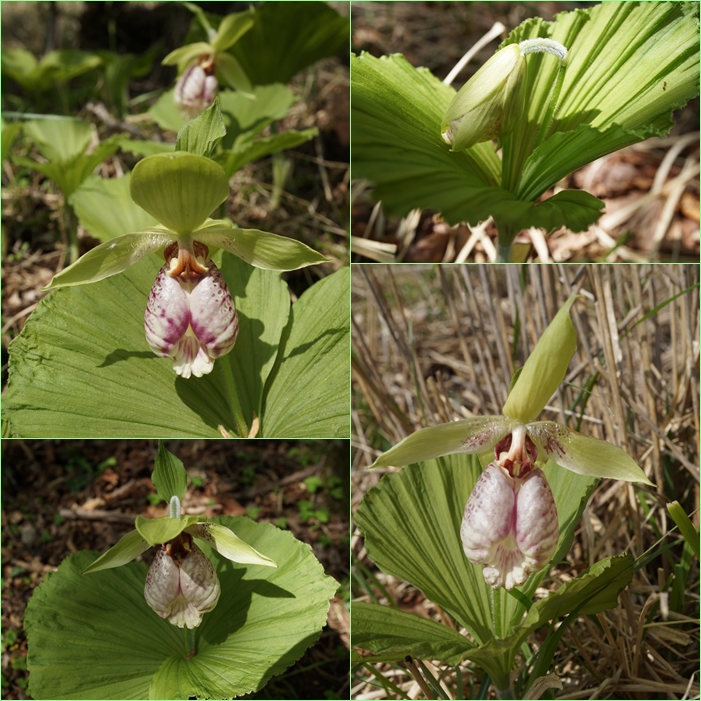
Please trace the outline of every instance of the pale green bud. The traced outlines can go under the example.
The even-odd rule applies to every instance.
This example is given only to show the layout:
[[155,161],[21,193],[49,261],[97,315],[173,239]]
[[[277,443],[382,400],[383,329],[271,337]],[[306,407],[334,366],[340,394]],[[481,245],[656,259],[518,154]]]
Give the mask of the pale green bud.
[[454,151],[459,151],[469,148],[477,143],[493,139],[500,135],[506,135],[514,129],[522,113],[525,99],[526,81],[526,61],[518,44],[511,44],[500,50],[485,63],[454,97],[443,118],[441,131],[444,140],[452,146]]

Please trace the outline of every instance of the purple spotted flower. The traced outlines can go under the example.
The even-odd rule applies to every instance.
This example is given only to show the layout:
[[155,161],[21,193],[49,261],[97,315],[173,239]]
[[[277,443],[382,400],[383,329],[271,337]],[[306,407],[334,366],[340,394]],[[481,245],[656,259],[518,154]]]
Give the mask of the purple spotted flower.
[[224,355],[233,348],[238,332],[238,319],[233,300],[219,270],[209,258],[207,246],[195,241],[191,251],[175,242],[165,249],[166,264],[160,270],[149,296],[144,319],[147,341],[153,352],[162,357],[173,357],[174,372],[185,379],[193,375],[200,377],[211,372],[215,359]]
[[204,614],[215,608],[220,594],[220,585],[212,563],[194,543],[192,537],[184,532],[177,537],[161,546],[148,571],[144,591],[145,598],[149,606],[162,618],[167,618],[170,623],[181,628],[186,627],[191,629],[200,625]]
[[213,103],[218,91],[218,82],[215,74],[215,63],[213,58],[208,55],[204,55],[191,62],[177,81],[174,94],[174,100],[184,118],[191,119],[197,116]]
[[529,575],[547,565],[556,550],[559,536],[558,516],[552,492],[542,471],[533,464],[537,455],[536,447],[525,432],[514,431],[495,446],[496,461],[489,464],[481,474],[467,503],[461,527],[461,536],[465,554],[473,564],[484,565],[483,574],[485,581],[496,589],[502,586],[508,590],[524,583]]

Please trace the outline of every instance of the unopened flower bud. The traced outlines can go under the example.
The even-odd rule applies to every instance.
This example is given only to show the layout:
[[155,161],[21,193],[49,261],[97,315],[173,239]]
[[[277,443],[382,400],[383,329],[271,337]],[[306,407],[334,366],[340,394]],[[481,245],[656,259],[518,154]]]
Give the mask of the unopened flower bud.
[[557,512],[552,492],[540,468],[533,468],[522,477],[512,477],[507,469],[496,463],[491,463],[485,469],[477,481],[466,506],[461,527],[461,536],[465,554],[472,563],[485,565],[482,576],[495,589],[503,586],[508,590],[524,583],[530,574],[543,568],[553,556],[559,539],[559,530]]
[[456,94],[443,117],[441,130],[444,140],[452,146],[454,151],[459,151],[469,148],[477,143],[490,140],[513,131],[522,114],[525,100],[527,63],[518,44],[510,44],[494,54]]
[[199,377],[212,371],[215,359],[224,355],[233,348],[238,332],[238,319],[233,300],[219,270],[209,258],[206,246],[194,241],[194,255],[185,249],[178,249],[177,243],[165,249],[166,263],[160,271],[150,293],[144,318],[147,341],[153,352],[162,357],[173,357],[175,373],[187,379],[192,375]]
[[218,92],[218,82],[214,72],[214,62],[208,57],[203,57],[204,60],[198,59],[189,64],[176,83],[174,95],[174,100],[183,118],[192,119],[198,115],[211,105]]
[[147,603],[160,617],[169,619],[170,624],[191,629],[200,625],[204,614],[212,610],[217,604],[220,593],[220,585],[212,563],[194,543],[192,537],[186,533],[182,534],[162,546],[156,555],[147,575],[144,593]]

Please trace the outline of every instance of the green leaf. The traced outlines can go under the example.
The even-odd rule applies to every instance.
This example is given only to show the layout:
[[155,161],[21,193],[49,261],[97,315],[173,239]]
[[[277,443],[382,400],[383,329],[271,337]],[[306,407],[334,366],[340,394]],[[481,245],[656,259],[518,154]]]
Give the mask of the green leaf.
[[222,166],[228,178],[248,163],[268,155],[284,150],[293,148],[314,138],[319,133],[315,127],[301,131],[291,130],[257,139],[247,143],[242,140],[237,143],[236,148],[219,154],[216,159]]
[[323,2],[266,2],[255,10],[253,27],[242,36],[229,50],[238,60],[244,71],[254,85],[261,85],[273,83],[287,83],[296,73],[325,57],[348,51],[349,31],[349,21]]
[[539,148],[533,151],[548,101],[556,66],[545,56],[529,58],[529,96],[527,111],[516,132],[506,141],[504,150],[505,172],[522,173],[514,188],[520,199],[534,199],[568,173],[610,152],[653,136],[664,136],[672,126],[672,112],[698,93],[698,7],[691,3],[623,5],[604,3],[585,10],[558,14],[554,22],[545,22],[539,18],[527,20],[509,35],[506,44],[538,36],[551,38],[567,45],[570,55],[549,139]]
[[412,613],[401,611],[382,605],[358,602],[353,604],[351,613],[352,619],[353,645],[373,653],[373,657],[365,658],[372,662],[387,661],[399,661],[409,656],[419,659],[438,659],[450,665],[457,665],[464,657],[466,652],[475,647],[467,638],[449,627]]
[[400,466],[432,459],[445,455],[459,453],[470,454],[485,453],[491,451],[499,440],[512,430],[516,424],[502,416],[478,416],[471,418],[424,428],[411,434],[376,459],[371,468],[393,465]]
[[221,248],[238,257],[254,267],[275,271],[287,271],[329,261],[329,259],[300,242],[289,238],[258,230],[250,230],[221,226],[226,222],[212,221],[194,233],[195,239],[206,245]]
[[670,515],[678,527],[685,540],[694,553],[697,559],[700,557],[699,534],[689,518],[677,501],[667,504],[667,509]]
[[101,64],[101,59],[96,54],[77,50],[66,49],[49,52],[38,62],[30,52],[22,49],[2,49],[2,72],[18,82],[30,93],[55,89],[57,83],[65,82],[97,67]]
[[217,52],[222,52],[229,48],[234,44],[253,26],[256,13],[254,9],[252,8],[243,12],[230,14],[224,17],[219,25],[216,36],[212,41],[212,45]]
[[274,561],[254,549],[228,528],[222,525],[214,523],[199,523],[187,528],[187,532],[206,543],[220,554],[232,561],[243,564],[250,564],[277,567]]
[[81,285],[98,282],[126,270],[149,254],[171,243],[175,238],[174,233],[158,227],[136,233],[129,233],[107,241],[92,249],[75,262],[53,277],[46,289]]
[[[389,213],[403,215],[413,208],[431,206],[443,212],[452,224],[464,219],[475,223],[488,217],[503,198],[499,191],[501,164],[491,143],[480,143],[464,152],[452,153],[441,137],[442,116],[455,94],[455,89],[445,85],[425,69],[415,69],[400,54],[377,59],[366,53],[359,57],[352,57],[352,135],[354,147],[354,175],[370,179],[375,186],[375,198],[381,201]],[[474,216],[464,216],[473,209]]]
[[106,552],[101,555],[82,571],[82,574],[90,573],[112,568],[120,567],[132,561],[150,547],[149,543],[145,541],[138,531],[134,530],[125,535],[111,548]]
[[200,156],[209,157],[217,144],[226,133],[226,130],[219,105],[219,99],[217,96],[213,103],[197,117],[191,120],[179,131],[175,147],[176,151],[185,151]]
[[20,122],[13,123],[9,124],[2,120],[2,143],[1,152],[3,161],[8,157],[14,141],[22,126]]
[[261,428],[263,435],[297,437],[349,437],[350,378],[349,355],[350,301],[349,297],[350,269],[345,267],[313,285],[293,304],[289,321],[281,339],[277,362],[266,386]]
[[[500,638],[510,633],[510,622],[519,623],[523,612],[522,605],[502,589],[493,593],[482,577],[482,567],[473,565],[465,557],[460,536],[460,528],[466,504],[481,470],[477,456],[461,456],[453,455],[406,467],[397,473],[385,475],[377,486],[367,492],[356,513],[356,521],[364,536],[368,553],[382,571],[410,582],[419,588],[429,600],[448,610],[473,636],[479,645],[493,636],[490,602],[492,596],[500,597],[503,630]],[[564,470],[550,461],[543,469],[557,504],[560,538],[554,561],[563,558],[569,549],[578,520],[596,481]],[[533,574],[521,589],[530,598],[548,570]],[[501,670],[510,668],[506,661],[501,661]]]
[[537,417],[564,379],[566,373],[577,346],[576,332],[570,317],[570,308],[579,296],[573,294],[559,310],[542,335],[526,362],[503,408],[504,415],[521,423],[529,423]]
[[165,153],[172,153],[175,149],[175,144],[173,143],[152,141],[148,140],[139,140],[124,138],[120,142],[120,146],[122,150],[139,156],[147,156]]
[[163,93],[160,97],[148,110],[151,118],[161,129],[173,131],[177,133],[186,124],[188,120],[182,116],[174,100],[174,88]]
[[288,290],[277,274],[256,269],[226,254],[214,255],[235,302],[239,318],[239,334],[233,351],[215,363],[214,373],[201,378],[179,379],[172,370],[172,360],[155,357],[145,341],[143,317],[148,295],[162,262],[150,256],[119,275],[91,285],[57,290],[43,299],[10,349],[10,378],[2,409],[14,435],[52,437],[86,436],[99,437],[221,437],[220,426],[231,432],[233,423],[222,363],[230,365],[238,398],[250,427],[254,411],[260,416],[263,388],[276,356],[281,333],[288,317],[290,306]]
[[223,90],[219,93],[221,107],[227,131],[226,135],[221,144],[224,149],[235,148],[240,139],[246,145],[252,138],[275,120],[283,119],[287,114],[290,108],[298,99],[289,88],[281,84],[271,84],[273,85],[257,86],[250,92]]
[[161,441],[159,441],[159,447],[154,469],[151,479],[160,497],[169,504],[172,496],[177,496],[182,503],[187,487],[187,475],[182,462],[176,456],[166,449]]
[[57,160],[44,163],[39,163],[19,156],[12,159],[17,163],[32,168],[44,174],[55,182],[66,198],[70,197],[74,192],[106,158],[118,150],[122,136],[116,134],[98,145],[90,155],[86,156],[79,153],[66,160],[61,161]]
[[177,518],[172,518],[167,515],[162,517],[153,519],[137,516],[135,522],[136,529],[143,539],[151,546],[159,545],[167,542],[175,538],[186,529],[192,526],[199,521],[207,520],[205,515],[188,515]]
[[78,155],[83,155],[90,141],[92,133],[92,127],[87,123],[77,119],[50,118],[39,120],[31,120],[24,123],[24,131],[45,157],[50,161],[68,161]]
[[70,196],[69,201],[73,207],[82,227],[92,236],[103,241],[116,238],[128,232],[137,232],[157,226],[157,220],[132,201],[129,187],[130,173],[121,178],[106,178],[91,176]]
[[310,547],[270,524],[257,524],[246,518],[219,517],[216,521],[234,531],[252,546],[276,559],[280,568],[235,565],[203,545],[202,550],[212,559],[223,590],[217,606],[194,632],[196,653],[186,657],[182,631],[157,615],[146,604],[143,593],[147,569],[145,563],[132,563],[122,568],[81,577],[79,573],[96,558],[96,553],[84,552],[69,556],[35,591],[27,607],[25,623],[29,644],[30,695],[37,699],[172,699],[192,697],[232,698],[261,688],[273,677],[295,662],[320,635],[337,582],[324,574]]
[[222,169],[210,159],[180,151],[169,154],[160,154],[147,157],[137,163],[132,173],[130,186],[132,199],[167,228],[181,234],[188,234],[203,223],[207,218],[228,196],[228,181]]
[[233,351],[215,364],[215,373],[219,372],[220,384],[225,371],[223,361],[228,361],[245,419],[248,426],[252,425],[255,416],[261,418],[264,387],[277,357],[281,336],[290,315],[290,298],[287,286],[277,274],[253,268],[235,256],[225,256],[226,266],[222,268],[230,293],[234,296],[239,322],[239,333]]
[[618,595],[631,581],[634,573],[633,560],[628,553],[621,556],[607,558],[596,563],[580,576],[561,585],[556,592],[552,592],[545,598],[534,603],[523,622],[515,628],[512,634],[504,638],[493,638],[478,648],[467,652],[465,657],[479,663],[489,672],[491,661],[500,656],[514,654],[531,632],[550,621],[554,621],[575,611],[583,615],[592,615],[616,607]]

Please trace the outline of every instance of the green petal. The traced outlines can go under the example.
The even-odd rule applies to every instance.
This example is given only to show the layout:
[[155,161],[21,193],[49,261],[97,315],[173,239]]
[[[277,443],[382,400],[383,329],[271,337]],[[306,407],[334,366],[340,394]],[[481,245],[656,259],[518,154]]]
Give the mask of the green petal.
[[214,47],[206,42],[198,42],[180,47],[167,55],[162,61],[162,65],[173,65],[181,63],[187,65],[193,59],[203,55],[214,53]]
[[377,458],[371,468],[393,465],[400,466],[421,462],[441,456],[456,453],[470,454],[483,453],[492,450],[498,441],[513,429],[516,423],[502,416],[485,416],[462,420],[421,429],[407,437],[398,444]]
[[139,555],[147,550],[150,546],[148,542],[144,540],[138,531],[134,530],[128,533],[119,540],[116,544],[87,567],[81,574],[112,568],[119,567],[132,561]]
[[276,271],[287,271],[329,261],[329,259],[300,242],[289,238],[258,230],[248,230],[221,226],[217,226],[214,222],[206,227],[193,232],[193,238],[208,246],[217,246],[237,256],[255,267]]
[[202,540],[226,558],[237,563],[277,567],[276,563],[271,559],[260,553],[238,537],[228,528],[222,525],[213,523],[200,523],[186,528],[186,532]]
[[84,255],[74,263],[53,277],[46,289],[79,285],[96,282],[122,272],[147,255],[171,243],[175,238],[174,233],[158,227],[135,233],[130,233],[104,242]]
[[170,154],[158,154],[144,158],[135,167],[132,173],[130,186],[132,199],[167,228],[181,235],[188,234],[205,222],[207,218],[228,196],[228,181],[222,168],[211,160],[202,156],[178,151]]
[[569,309],[578,296],[572,295],[558,312],[538,342],[525,364],[516,383],[512,389],[503,408],[504,415],[522,423],[529,423],[537,417],[564,379],[567,369],[576,349],[576,334],[569,315]]
[[255,14],[255,12],[252,8],[246,11],[227,15],[221,21],[215,37],[212,41],[212,45],[217,52],[223,52],[234,44],[253,26]]
[[540,457],[547,457],[562,467],[578,474],[593,477],[608,478],[641,483],[654,486],[645,476],[642,470],[625,451],[605,441],[583,435],[555,422],[544,421],[532,423],[527,426],[527,432],[537,447]]
[[154,519],[137,516],[135,523],[136,528],[143,539],[153,546],[165,543],[175,538],[181,533],[188,528],[199,521],[206,520],[206,517],[202,515],[187,515],[177,519],[166,516]]

